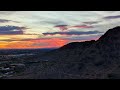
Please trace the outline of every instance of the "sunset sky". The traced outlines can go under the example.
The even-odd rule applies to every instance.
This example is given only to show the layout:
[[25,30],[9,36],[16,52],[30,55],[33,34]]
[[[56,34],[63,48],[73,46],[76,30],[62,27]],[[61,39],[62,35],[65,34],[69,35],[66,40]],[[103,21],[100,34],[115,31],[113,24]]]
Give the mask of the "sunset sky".
[[0,49],[28,49],[33,48],[31,49],[40,48],[57,48],[62,46],[68,43],[73,42],[79,42],[89,40],[96,40],[102,35],[109,29],[120,25],[120,11],[0,11]]

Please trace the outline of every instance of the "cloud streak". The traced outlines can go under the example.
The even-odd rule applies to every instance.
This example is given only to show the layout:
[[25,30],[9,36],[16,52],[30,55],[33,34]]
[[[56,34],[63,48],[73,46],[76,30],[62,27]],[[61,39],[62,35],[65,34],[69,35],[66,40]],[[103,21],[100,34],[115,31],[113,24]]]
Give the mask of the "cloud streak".
[[115,15],[117,16],[107,16],[103,18],[105,19],[116,19],[120,18],[120,15]]
[[8,26],[10,25],[6,26],[0,26],[0,35],[13,35],[24,34],[23,30],[28,29],[26,27],[12,26]]
[[0,19],[0,23],[7,23],[10,22],[19,23],[21,22],[11,20],[5,19]]
[[95,28],[93,26],[83,25],[77,25],[69,27],[70,28]]
[[95,28],[93,26],[83,25],[76,25],[72,26],[68,25],[57,25],[53,27],[56,27],[63,31],[66,30],[73,28],[77,28],[75,29],[79,28],[83,29],[84,27],[84,29],[87,28]]
[[68,29],[68,26],[67,28],[68,25],[57,25],[53,27],[58,28],[63,31]]
[[103,32],[95,31],[86,31],[88,32],[80,31],[71,31],[69,32],[51,32],[43,33],[43,35],[58,35],[56,34],[63,35],[85,35],[88,34],[86,35],[91,34],[98,34]]
[[89,21],[87,22],[82,22],[85,24],[91,24],[89,25],[95,24],[97,24],[102,21]]
[[11,20],[4,19],[0,19],[0,23],[12,22],[11,21]]

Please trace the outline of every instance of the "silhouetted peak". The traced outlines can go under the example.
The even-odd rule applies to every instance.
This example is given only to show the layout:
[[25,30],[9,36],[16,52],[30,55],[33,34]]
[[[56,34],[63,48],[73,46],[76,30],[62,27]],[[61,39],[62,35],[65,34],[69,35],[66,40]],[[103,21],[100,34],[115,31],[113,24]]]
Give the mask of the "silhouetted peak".
[[99,40],[113,40],[120,39],[120,26],[116,26],[118,27],[115,27],[111,29],[110,29],[102,36],[101,36]]
[[112,34],[116,34],[120,33],[120,26],[116,26],[118,27],[115,27],[111,29],[108,30],[107,33]]

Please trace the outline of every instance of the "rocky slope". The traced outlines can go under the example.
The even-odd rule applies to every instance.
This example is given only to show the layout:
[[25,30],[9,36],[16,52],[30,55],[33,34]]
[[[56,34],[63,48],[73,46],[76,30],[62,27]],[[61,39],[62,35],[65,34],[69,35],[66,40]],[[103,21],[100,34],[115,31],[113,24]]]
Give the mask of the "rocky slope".
[[93,44],[95,43],[95,40],[90,40],[92,41],[78,42],[73,42],[63,46],[64,47],[61,47],[58,49],[53,50],[44,54],[44,59],[55,60],[56,61],[57,60],[61,60],[59,61],[65,60],[63,61],[68,60],[74,58],[81,55],[81,54],[84,50],[88,48]]
[[97,41],[96,42],[96,43],[89,48],[84,51],[81,55],[81,58],[79,60],[82,62],[80,63],[84,63],[83,71],[82,71],[80,75],[82,76],[79,78],[92,78],[90,79],[99,78],[120,78],[120,72],[119,74],[120,68],[120,27],[116,27],[112,29],[110,29]]
[[112,29],[109,29],[99,40],[95,41],[77,42],[71,43],[64,46],[60,48],[49,52],[44,54],[43,58],[46,59],[50,59],[50,61],[42,61],[36,64],[30,66],[24,73],[19,76],[10,77],[13,78],[20,78],[39,79],[120,79],[120,28],[119,26]]

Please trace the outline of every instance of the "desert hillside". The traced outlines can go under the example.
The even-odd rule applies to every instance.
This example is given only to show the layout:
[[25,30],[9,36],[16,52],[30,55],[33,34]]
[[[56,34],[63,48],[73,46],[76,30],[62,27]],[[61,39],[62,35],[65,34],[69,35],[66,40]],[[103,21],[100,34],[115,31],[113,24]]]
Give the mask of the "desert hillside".
[[[19,76],[17,75],[9,78],[17,78],[21,79],[25,78],[30,79],[120,79],[120,28],[119,26],[117,27],[110,29],[102,36],[96,41],[92,40],[93,41],[80,42],[76,42],[70,43],[58,49],[52,50],[48,52],[43,54],[40,58],[37,58],[39,62],[29,65],[29,67],[22,73]],[[43,61],[40,61],[42,57]]]

